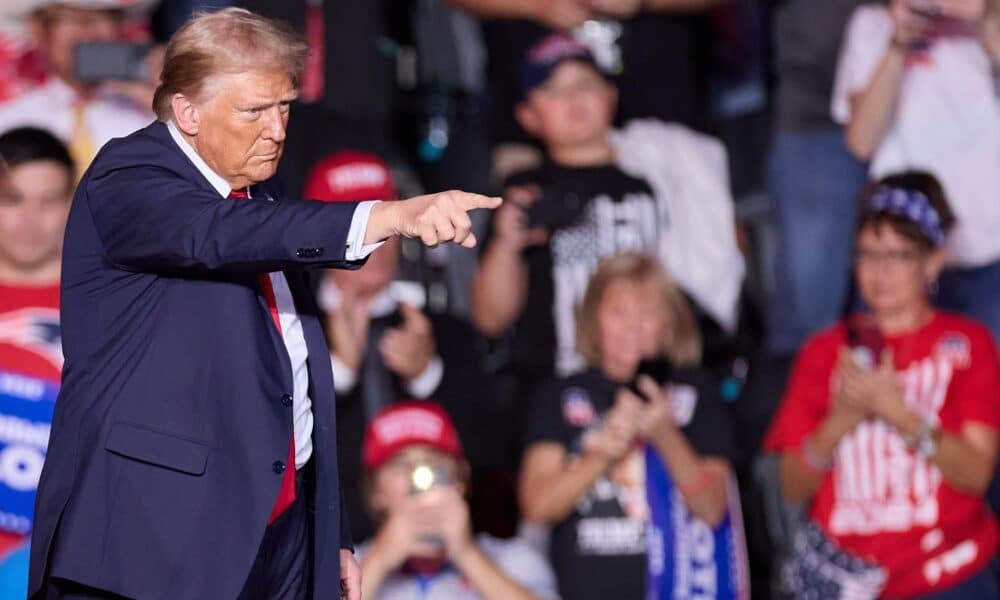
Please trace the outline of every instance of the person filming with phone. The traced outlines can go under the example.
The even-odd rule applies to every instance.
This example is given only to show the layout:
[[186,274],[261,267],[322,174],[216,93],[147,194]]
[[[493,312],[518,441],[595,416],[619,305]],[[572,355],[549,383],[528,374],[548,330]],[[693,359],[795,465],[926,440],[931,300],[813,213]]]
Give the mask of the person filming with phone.
[[690,514],[710,527],[717,525],[726,513],[729,476],[736,453],[734,433],[715,378],[696,367],[701,351],[701,341],[685,299],[652,256],[622,253],[602,261],[586,290],[578,323],[578,345],[590,366],[584,373],[543,383],[533,401],[528,440],[520,478],[520,505],[526,521],[551,526],[550,556],[565,600],[615,598],[636,600],[656,595],[646,595],[647,527],[650,512],[646,500],[643,442],[648,442],[665,464]]
[[852,316],[812,338],[801,350],[782,403],[766,439],[765,448],[780,455],[780,479],[783,495],[791,502],[808,504],[809,523],[799,532],[785,575],[794,597],[804,597],[818,589],[831,598],[851,590],[862,598],[1000,598],[997,577],[998,522],[983,501],[1000,449],[1000,364],[991,334],[982,324],[932,307],[931,296],[945,261],[944,243],[955,221],[940,184],[927,173],[910,172],[887,177],[870,185],[862,195],[855,245],[855,273],[858,289],[870,312]]
[[129,18],[151,11],[159,2],[155,0],[42,0],[28,4],[30,11],[19,2],[0,9],[0,13],[25,21],[29,32],[49,71],[48,79],[44,84],[0,106],[0,133],[16,127],[31,126],[45,129],[67,144],[80,174],[88,167],[99,149],[112,138],[122,137],[147,125],[153,117],[151,106],[162,63],[162,48],[153,49],[151,44],[126,42],[126,24]]
[[361,563],[363,597],[375,600],[395,600],[425,598],[448,600],[466,599],[509,600],[556,599],[554,576],[545,558],[525,542],[516,539],[501,541],[484,534],[473,536],[465,495],[469,480],[469,466],[454,426],[444,409],[431,403],[411,401],[397,404],[380,412],[367,427],[363,449],[364,478],[363,485],[368,509],[379,524],[375,537],[357,548]]
[[946,265],[935,304],[983,322],[1000,341],[1000,304],[995,301],[1000,288],[1000,203],[995,201],[1000,192],[1000,98],[995,78],[1000,66],[1000,4],[994,0],[892,0],[861,5],[854,11],[845,33],[832,98],[832,118],[845,126],[846,144],[857,157],[870,163],[870,176],[873,180],[911,169],[925,170],[939,179],[957,219],[945,250]]

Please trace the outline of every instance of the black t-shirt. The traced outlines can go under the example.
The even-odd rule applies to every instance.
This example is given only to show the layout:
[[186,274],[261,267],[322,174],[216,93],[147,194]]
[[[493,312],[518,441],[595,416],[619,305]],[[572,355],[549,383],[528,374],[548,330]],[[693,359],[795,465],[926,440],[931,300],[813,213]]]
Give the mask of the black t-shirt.
[[[708,53],[701,50],[707,39],[703,17],[688,15],[642,14],[623,22],[607,21],[611,26],[622,28],[616,47],[620,55],[621,73],[613,75],[620,92],[617,121],[621,124],[633,118],[650,117],[703,129],[707,120],[706,71],[701,62]],[[491,128],[495,142],[525,142],[529,139],[514,119],[514,107],[519,98],[519,72],[521,59],[529,48],[553,31],[525,20],[494,20],[483,23],[484,37],[488,51],[487,76],[492,97]]]
[[830,106],[833,84],[844,30],[851,14],[856,7],[870,0],[789,0],[780,4],[775,13],[775,49],[776,69],[778,77],[776,118],[779,129],[793,131],[837,128],[832,119]]
[[[646,524],[649,516],[644,483],[645,467],[643,449],[639,446],[628,457],[602,476],[578,502],[570,516],[552,529],[550,553],[562,597],[567,600],[612,599],[644,599],[646,571]],[[553,442],[563,445],[572,460],[581,453],[585,435],[600,424],[601,417],[613,404],[618,385],[607,379],[599,370],[591,370],[568,378],[551,380],[540,387],[533,403],[529,427],[528,443]],[[731,420],[720,394],[720,383],[698,367],[674,369],[669,387],[675,420],[697,453],[736,461],[737,453]]]
[[590,278],[602,258],[625,251],[657,252],[660,223],[653,191],[645,181],[628,176],[614,165],[587,167],[564,167],[548,162],[538,169],[519,173],[508,179],[504,186],[537,185],[545,194],[541,203],[568,196],[578,198],[581,211],[572,222],[553,231],[548,245],[525,250],[529,281],[525,308],[514,328],[511,352],[513,363],[522,378],[539,380],[550,377],[558,363],[559,371],[565,373],[577,371],[584,365],[575,352],[575,313]]

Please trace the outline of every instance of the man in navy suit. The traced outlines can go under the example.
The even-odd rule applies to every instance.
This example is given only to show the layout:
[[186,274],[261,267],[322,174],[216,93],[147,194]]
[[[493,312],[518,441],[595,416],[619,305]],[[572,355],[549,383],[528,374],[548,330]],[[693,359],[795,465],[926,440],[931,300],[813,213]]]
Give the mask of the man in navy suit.
[[108,142],[78,185],[66,232],[62,278],[64,373],[36,505],[29,595],[41,598],[360,598],[360,581],[338,487],[333,379],[324,333],[301,273],[308,268],[358,268],[380,242],[395,234],[418,238],[430,245],[450,241],[475,246],[467,211],[498,206],[498,199],[450,191],[393,203],[324,203],[287,199],[272,178],[280,157],[296,81],[306,57],[306,45],[287,27],[236,8],[193,18],[171,39],[154,105],[158,121],[126,138]]

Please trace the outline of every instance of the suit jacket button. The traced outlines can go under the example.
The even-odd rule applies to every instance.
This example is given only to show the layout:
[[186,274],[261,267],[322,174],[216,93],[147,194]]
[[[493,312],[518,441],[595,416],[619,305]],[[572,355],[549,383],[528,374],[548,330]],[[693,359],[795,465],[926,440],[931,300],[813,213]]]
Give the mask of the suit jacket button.
[[308,257],[308,253],[307,249],[298,249],[296,252],[296,256],[299,258],[306,258]]
[[286,470],[286,466],[284,462],[280,461],[275,461],[272,465],[273,471],[277,474],[281,474]]
[[293,404],[293,396],[286,394],[281,397],[281,402],[283,406],[287,407],[291,407]]
[[314,256],[321,256],[324,252],[324,247],[314,248],[315,253]]

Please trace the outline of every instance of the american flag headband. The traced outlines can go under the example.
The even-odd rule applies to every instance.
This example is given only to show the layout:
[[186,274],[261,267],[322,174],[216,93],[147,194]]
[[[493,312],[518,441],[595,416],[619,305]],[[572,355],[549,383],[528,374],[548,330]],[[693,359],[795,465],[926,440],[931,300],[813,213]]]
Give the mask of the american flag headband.
[[939,213],[931,204],[926,195],[916,190],[894,187],[882,187],[869,199],[869,207],[874,211],[885,211],[906,218],[917,224],[923,232],[931,239],[935,246],[941,246],[944,242],[944,233],[941,226]]

